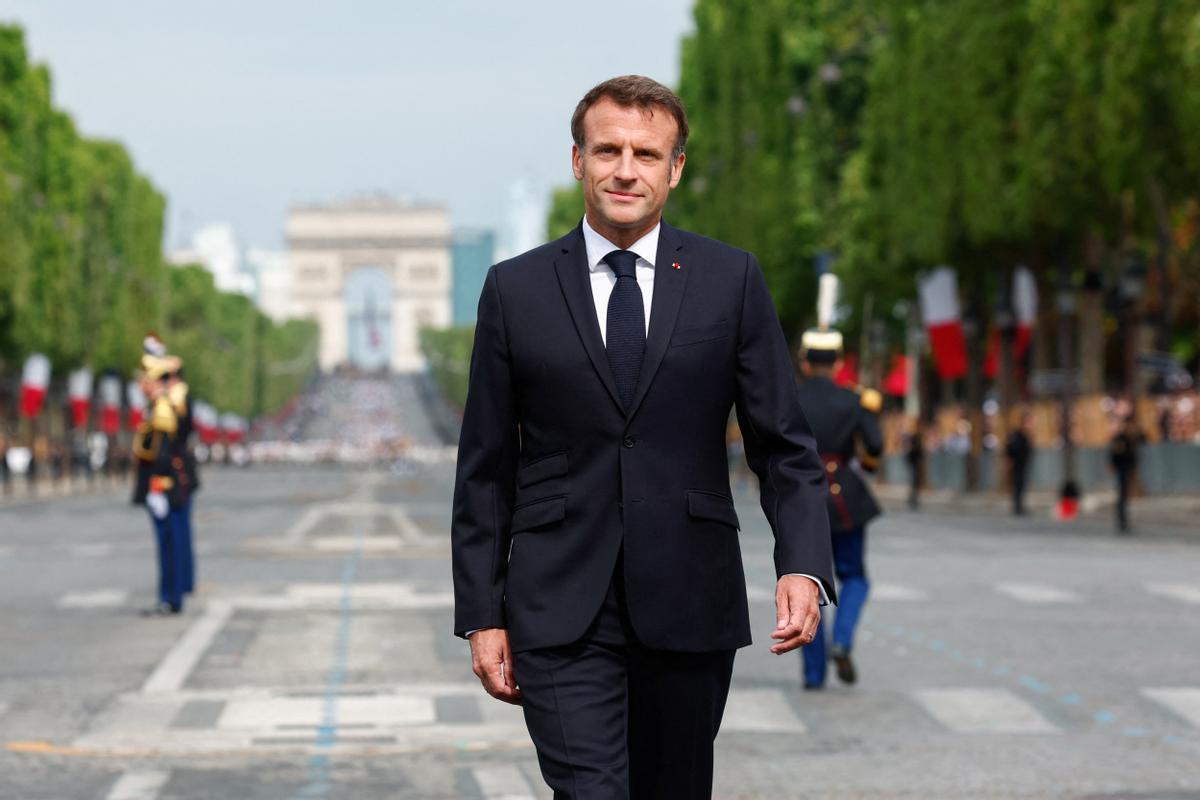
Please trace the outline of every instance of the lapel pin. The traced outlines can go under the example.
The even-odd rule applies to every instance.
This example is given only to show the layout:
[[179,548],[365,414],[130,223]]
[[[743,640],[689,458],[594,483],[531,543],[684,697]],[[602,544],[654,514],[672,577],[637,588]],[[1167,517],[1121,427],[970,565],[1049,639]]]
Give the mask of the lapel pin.
[[681,269],[681,264],[677,262],[672,262],[672,267],[677,270]]

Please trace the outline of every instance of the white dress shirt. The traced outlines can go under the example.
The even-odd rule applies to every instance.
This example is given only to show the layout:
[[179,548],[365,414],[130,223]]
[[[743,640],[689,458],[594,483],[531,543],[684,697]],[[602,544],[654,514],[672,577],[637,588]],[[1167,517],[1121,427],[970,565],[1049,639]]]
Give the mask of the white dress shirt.
[[[602,340],[607,344],[607,309],[612,291],[617,280],[615,272],[603,259],[611,252],[622,249],[611,243],[591,227],[585,217],[582,223],[591,287]],[[638,256],[635,270],[637,282],[642,294],[646,332],[648,336],[654,285],[655,263],[661,222],[627,249]]]

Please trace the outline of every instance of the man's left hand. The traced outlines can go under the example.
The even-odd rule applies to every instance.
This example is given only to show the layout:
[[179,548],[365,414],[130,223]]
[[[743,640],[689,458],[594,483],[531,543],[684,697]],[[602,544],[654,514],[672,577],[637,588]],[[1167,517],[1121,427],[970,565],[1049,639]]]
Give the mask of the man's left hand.
[[786,575],[778,579],[776,593],[777,627],[770,637],[778,641],[769,648],[776,654],[783,654],[813,641],[820,618],[820,593],[815,581],[804,575]]

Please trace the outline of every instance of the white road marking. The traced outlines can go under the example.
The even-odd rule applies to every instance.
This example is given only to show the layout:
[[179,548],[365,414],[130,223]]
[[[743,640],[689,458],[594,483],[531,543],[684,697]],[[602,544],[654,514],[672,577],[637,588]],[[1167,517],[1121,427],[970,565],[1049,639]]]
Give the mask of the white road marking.
[[293,545],[299,545],[322,518],[328,513],[327,508],[323,506],[309,506],[297,521],[291,525],[283,537],[286,542]]
[[776,689],[735,689],[730,692],[721,726],[721,730],[745,732],[776,732],[801,734],[806,732],[806,727],[795,714],[784,692]]
[[82,558],[101,558],[111,556],[115,549],[113,545],[108,543],[89,543],[70,546],[69,552],[73,557]]
[[[295,583],[287,586],[283,594],[224,595],[223,600],[233,606],[244,609],[277,611],[335,609],[339,607],[345,591],[340,583]],[[349,599],[357,610],[450,608],[454,605],[453,593],[446,591],[421,591],[409,583],[355,583],[348,592]]]
[[926,689],[915,693],[915,697],[928,713],[944,725],[957,733],[1055,733],[1058,729],[1025,700],[1006,690],[989,688]]
[[165,771],[147,770],[125,772],[118,780],[106,796],[106,800],[155,800],[159,797],[159,793],[170,777],[170,773]]
[[88,592],[69,592],[60,597],[56,604],[58,608],[67,609],[86,609],[119,607],[125,604],[129,595],[128,590],[110,589],[105,589]]
[[488,800],[535,800],[536,796],[533,788],[520,768],[515,765],[492,766],[472,768],[471,773],[479,787],[484,798]]
[[1200,728],[1200,688],[1190,687],[1186,688],[1143,688],[1142,693],[1152,700],[1158,703],[1196,727]]
[[1081,597],[1076,593],[1046,584],[1028,583],[1000,583],[995,586],[997,591],[1021,602],[1032,604],[1048,604],[1077,603],[1082,601]]
[[924,590],[914,587],[899,584],[887,583],[878,583],[872,582],[870,587],[869,600],[888,602],[915,602],[926,601],[930,599],[929,594]]
[[409,543],[423,545],[448,545],[448,537],[438,537],[425,534],[421,529],[412,519],[405,508],[401,506],[393,506],[388,509],[392,519],[403,538]]
[[352,536],[329,536],[313,537],[308,543],[317,551],[325,553],[341,553],[352,552],[360,549],[365,552],[375,552],[400,550],[403,545],[402,537],[396,535],[373,535],[360,538]]
[[[323,722],[322,715],[325,704],[322,697],[274,697],[258,699],[233,700],[226,705],[217,723],[219,729],[271,729],[310,726],[315,730]],[[367,696],[342,696],[337,700],[337,725],[388,727],[422,725],[430,725],[437,722],[433,698],[411,695],[390,694]]]
[[186,631],[169,651],[143,685],[142,694],[159,694],[179,691],[204,653],[233,613],[233,606],[227,602],[213,599],[209,604],[204,614]]
[[1200,605],[1200,585],[1194,584],[1172,583],[1146,584],[1145,589],[1149,593],[1191,604]]

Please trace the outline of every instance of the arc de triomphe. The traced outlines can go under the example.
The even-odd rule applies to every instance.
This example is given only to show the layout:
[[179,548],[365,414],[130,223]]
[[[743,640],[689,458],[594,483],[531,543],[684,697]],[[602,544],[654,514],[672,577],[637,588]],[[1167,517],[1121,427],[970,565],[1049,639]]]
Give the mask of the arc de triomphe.
[[365,312],[347,307],[347,282],[359,271],[385,276],[391,291],[365,297],[370,313],[385,319],[390,338],[390,369],[399,372],[418,371],[424,366],[418,338],[421,327],[447,327],[452,321],[451,227],[446,209],[434,206],[410,205],[383,198],[368,198],[333,204],[295,207],[289,211],[286,228],[293,314],[315,318],[320,326],[319,366],[327,371],[350,360],[352,318]]

